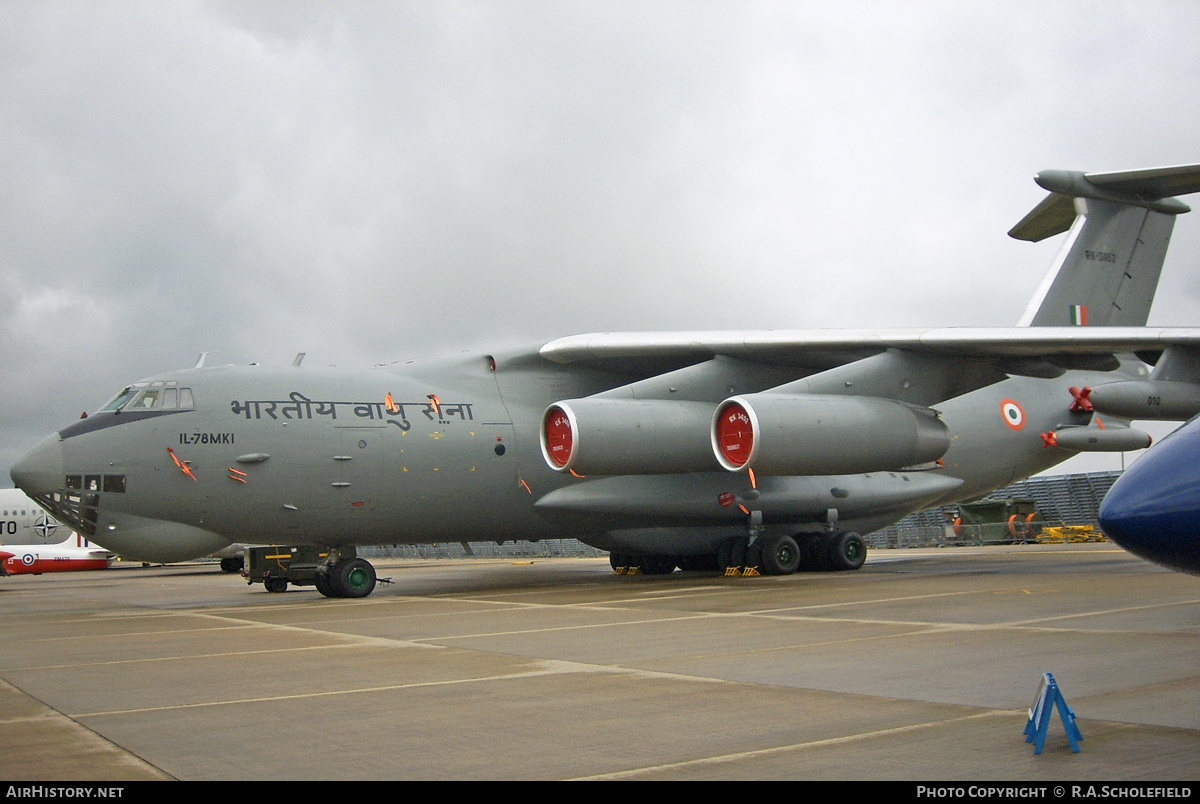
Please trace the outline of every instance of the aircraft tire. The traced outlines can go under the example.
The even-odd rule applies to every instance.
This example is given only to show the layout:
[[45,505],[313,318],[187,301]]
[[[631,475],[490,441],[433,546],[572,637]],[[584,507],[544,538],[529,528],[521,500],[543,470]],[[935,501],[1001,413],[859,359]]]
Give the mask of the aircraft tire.
[[285,592],[289,583],[286,578],[276,577],[269,577],[264,580],[264,586],[268,592],[277,593]]
[[719,553],[719,562],[722,569],[739,568],[745,567],[748,542],[748,538],[742,537],[726,540],[721,546]]
[[716,554],[702,554],[680,557],[677,562],[680,569],[684,571],[696,571],[711,572],[718,571],[723,569]]
[[642,573],[649,575],[665,575],[673,573],[676,568],[676,563],[674,557],[658,555],[650,555],[641,557]]
[[835,571],[846,571],[859,569],[865,561],[867,550],[865,542],[859,534],[851,531],[838,533],[830,540],[827,555],[830,568]]
[[611,567],[614,571],[623,570],[629,566],[629,557],[625,555],[610,552],[609,557]]
[[747,570],[753,568],[757,573],[761,569],[763,545],[761,539],[755,539],[755,541],[748,546],[746,551],[745,566]]
[[227,573],[234,573],[241,572],[244,567],[244,559],[241,557],[233,557],[220,559],[220,567],[222,572]]
[[721,543],[718,549],[717,557],[718,571],[723,571],[730,566],[732,551],[732,539]]
[[318,568],[314,576],[314,583],[319,593],[326,597],[337,597],[333,590],[331,585],[329,572],[323,568]]
[[785,534],[774,537],[770,537],[761,543],[761,570],[764,575],[785,575],[792,574],[798,570],[801,562],[801,550],[795,539]]
[[361,557],[340,562],[332,567],[330,571],[330,584],[335,596],[346,598],[361,598],[370,595],[376,586],[376,574],[373,566]]
[[812,572],[824,571],[827,567],[828,539],[820,534],[808,533],[798,533],[793,537],[799,546],[800,552],[799,568],[801,571]]

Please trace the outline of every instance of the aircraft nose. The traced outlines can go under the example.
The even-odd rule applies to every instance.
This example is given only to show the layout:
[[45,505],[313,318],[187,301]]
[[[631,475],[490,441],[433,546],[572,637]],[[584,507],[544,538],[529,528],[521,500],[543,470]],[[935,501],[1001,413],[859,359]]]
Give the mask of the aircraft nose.
[[61,489],[64,476],[64,464],[61,438],[56,434],[45,439],[31,451],[16,462],[10,469],[11,478],[16,485],[31,496],[50,493]]
[[1200,496],[1196,493],[1200,485],[1200,424],[1194,422],[1163,440],[1132,465],[1112,487],[1102,503],[1099,514],[1101,530],[1116,544],[1140,557],[1185,571],[1195,572],[1200,563]]

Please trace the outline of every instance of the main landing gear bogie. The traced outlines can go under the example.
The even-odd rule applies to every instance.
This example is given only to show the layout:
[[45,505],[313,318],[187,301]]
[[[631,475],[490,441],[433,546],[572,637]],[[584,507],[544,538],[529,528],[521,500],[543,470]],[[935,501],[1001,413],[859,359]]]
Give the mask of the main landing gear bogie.
[[704,554],[681,556],[671,556],[651,554],[636,554],[609,553],[610,565],[616,575],[669,575],[677,568],[683,571],[695,571],[710,572],[722,569],[716,554]]
[[807,571],[848,571],[860,569],[865,561],[867,550],[865,542],[859,534],[852,531],[845,531],[827,534],[801,534],[799,543],[801,554],[800,568]]
[[616,574],[670,574],[677,566],[684,571],[718,571],[728,576],[789,575],[799,571],[819,572],[858,570],[865,562],[867,547],[862,537],[853,530],[827,533],[770,534],[762,536],[752,541],[746,537],[729,539],[722,543],[716,555],[682,556],[638,555],[610,553],[610,564]]
[[610,564],[615,574],[627,574],[666,575],[674,572],[677,566],[676,557],[657,555],[638,555],[614,553],[610,553]]

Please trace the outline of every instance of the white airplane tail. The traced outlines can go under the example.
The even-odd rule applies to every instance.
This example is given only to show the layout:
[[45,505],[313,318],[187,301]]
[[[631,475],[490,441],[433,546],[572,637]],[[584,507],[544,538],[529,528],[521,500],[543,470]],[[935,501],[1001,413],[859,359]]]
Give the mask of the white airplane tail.
[[1111,173],[1089,173],[1053,170],[1040,172],[1034,180],[1051,193],[1009,232],[1011,237],[1035,242],[1069,230],[1069,236],[1019,322],[1018,326],[1144,326],[1147,322],[1176,216],[1191,209],[1172,196],[1200,192],[1200,164]]

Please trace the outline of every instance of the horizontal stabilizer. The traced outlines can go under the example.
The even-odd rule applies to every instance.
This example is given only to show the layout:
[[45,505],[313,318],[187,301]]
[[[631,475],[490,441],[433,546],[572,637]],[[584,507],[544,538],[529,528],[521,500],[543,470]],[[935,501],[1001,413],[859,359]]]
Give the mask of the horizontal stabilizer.
[[1200,192],[1200,164],[1108,173],[1049,170],[1037,174],[1035,182],[1051,193],[1008,233],[1015,238],[1036,242],[1069,230],[1068,237],[1018,323],[1022,326],[1140,326],[1147,323],[1176,216],[1191,209],[1172,195]]
[[1147,201],[1200,192],[1200,165],[1189,165],[1103,173],[1087,173],[1085,177],[1091,184],[1116,193],[1138,196]]
[[1191,209],[1171,196],[1200,192],[1200,165],[1183,166],[1103,173],[1085,173],[1074,171],[1049,170],[1039,173],[1034,179],[1039,185],[1052,192],[1008,232],[1017,239],[1035,242],[1067,231],[1077,215],[1074,198],[1091,198],[1142,207],[1169,214],[1181,214]]
[[1050,193],[1012,229],[1008,233],[1011,237],[1032,242],[1037,242],[1067,231],[1076,217],[1076,212],[1073,198],[1055,193]]

